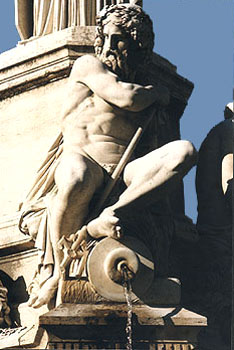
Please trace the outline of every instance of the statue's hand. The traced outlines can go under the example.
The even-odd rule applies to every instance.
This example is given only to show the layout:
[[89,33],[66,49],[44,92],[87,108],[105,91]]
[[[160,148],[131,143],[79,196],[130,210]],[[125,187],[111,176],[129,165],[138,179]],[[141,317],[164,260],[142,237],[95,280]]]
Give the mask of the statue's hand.
[[119,224],[120,220],[119,219],[115,214],[115,213],[107,209],[102,212],[102,213],[99,217],[95,219],[88,223],[87,228],[89,235],[96,239],[103,237],[110,237],[116,239],[120,239],[123,235],[121,226]]
[[118,225],[119,223],[119,218],[115,217],[117,216],[112,216],[110,220],[109,225],[113,225],[112,226],[110,229],[108,236],[115,239],[119,239],[123,236],[122,229],[120,225]]

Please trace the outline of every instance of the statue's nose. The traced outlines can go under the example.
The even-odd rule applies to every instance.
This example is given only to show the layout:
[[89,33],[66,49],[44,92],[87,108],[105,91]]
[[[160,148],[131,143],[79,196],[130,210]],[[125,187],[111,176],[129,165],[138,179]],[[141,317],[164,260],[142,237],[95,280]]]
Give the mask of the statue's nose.
[[105,39],[105,51],[107,52],[111,50],[115,50],[116,48],[116,42],[114,38],[115,37],[110,36],[110,37]]

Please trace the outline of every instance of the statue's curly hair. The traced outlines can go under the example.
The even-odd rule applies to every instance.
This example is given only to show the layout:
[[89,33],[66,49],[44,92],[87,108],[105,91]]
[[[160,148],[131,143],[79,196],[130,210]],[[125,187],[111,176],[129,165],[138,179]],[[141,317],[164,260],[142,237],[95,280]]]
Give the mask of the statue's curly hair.
[[[122,28],[126,33],[131,38],[135,48],[134,57],[135,64],[145,65],[151,61],[154,44],[154,38],[153,25],[151,20],[149,16],[144,12],[140,6],[134,5],[127,5],[120,4],[116,5],[107,6],[99,13],[96,19],[97,25],[96,35],[94,44],[96,55],[100,55],[102,51],[104,41],[103,28],[105,20],[113,13],[117,19],[114,24]],[[135,54],[137,49],[137,55]]]

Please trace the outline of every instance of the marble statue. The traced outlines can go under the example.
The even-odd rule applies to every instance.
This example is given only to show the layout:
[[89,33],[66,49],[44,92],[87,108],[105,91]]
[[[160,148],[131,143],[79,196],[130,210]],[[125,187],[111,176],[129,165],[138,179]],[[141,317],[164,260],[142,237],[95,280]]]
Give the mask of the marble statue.
[[[32,36],[36,37],[52,33],[71,26],[91,26],[95,25],[95,19],[97,14],[104,6],[113,4],[124,3],[130,3],[126,0],[15,0],[16,16],[16,26],[22,40],[25,40]],[[130,0],[131,3],[140,3],[142,1]]]
[[233,103],[229,103],[225,109],[225,120],[218,124],[211,130],[202,144],[199,154],[199,160],[197,168],[196,181],[196,186],[198,201],[198,214],[197,225],[198,229],[201,234],[214,236],[218,239],[226,241],[227,245],[231,248],[231,229],[232,225],[231,210],[232,205],[231,200],[231,190],[233,179]]
[[234,118],[233,101],[225,106],[224,115],[225,119],[211,129],[200,147],[196,175],[196,187],[198,203],[197,229],[200,237],[197,243],[191,246],[186,246],[185,250],[180,252],[183,257],[181,265],[182,275],[181,281],[182,281],[184,300],[185,304],[201,314],[206,316],[208,320],[208,327],[201,332],[199,336],[199,340],[201,348],[214,349],[212,348],[226,349],[230,349],[231,333],[232,295],[232,227],[233,221],[232,212],[233,198],[232,200],[233,176],[233,156]]
[[233,232],[233,166],[234,116],[233,101],[225,107],[224,114],[225,120],[216,125],[208,134],[203,142],[199,152],[199,160],[197,168],[196,181],[196,186],[198,202],[198,209],[197,228],[200,235],[200,251],[199,255],[205,272],[201,273],[200,278],[200,282],[203,287],[201,300],[206,306],[201,310],[207,314],[209,328],[200,335],[201,341],[205,346],[211,345],[212,339],[218,337],[220,344],[216,346],[223,348],[231,348],[232,292],[232,249],[233,245],[232,240]]
[[[141,83],[139,72],[151,60],[154,38],[151,19],[144,12],[140,6],[127,4],[110,6],[101,11],[97,21],[98,26],[95,44],[96,56],[84,55],[75,62],[71,72],[67,88],[67,95],[62,113],[62,133],[51,148],[47,160],[41,168],[35,185],[24,204],[20,225],[22,231],[27,232],[35,237],[37,246],[41,248],[42,256],[39,265],[45,269],[40,273],[45,276],[37,294],[34,294],[29,303],[35,308],[47,303],[56,292],[61,274],[60,266],[63,259],[63,254],[58,244],[62,237],[72,240],[85,231],[85,235],[94,239],[105,237],[111,237],[117,240],[125,235],[128,220],[132,212],[142,212],[156,203],[155,212],[161,212],[161,217],[165,216],[165,209],[168,194],[185,175],[196,162],[196,151],[189,141],[176,140],[157,149],[152,149],[139,157],[132,149],[124,165],[121,177],[123,185],[121,193],[109,203],[104,203],[94,215],[93,210],[107,183],[112,182],[112,174],[121,162],[130,141],[137,136],[138,131],[143,131],[152,120],[157,119],[159,112],[170,102],[169,90],[159,83],[155,86]],[[160,236],[164,235],[159,223]],[[158,217],[158,223],[164,219]],[[166,219],[168,227],[170,219]]]

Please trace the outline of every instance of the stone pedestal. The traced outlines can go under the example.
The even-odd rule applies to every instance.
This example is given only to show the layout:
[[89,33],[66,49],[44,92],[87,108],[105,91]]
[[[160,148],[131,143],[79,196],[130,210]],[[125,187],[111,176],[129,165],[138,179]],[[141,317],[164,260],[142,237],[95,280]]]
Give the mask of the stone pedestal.
[[[127,318],[127,306],[124,304],[98,304],[94,305],[88,304],[79,305],[69,304],[61,304],[60,306],[40,317],[40,326],[47,330],[49,337],[48,349],[126,349],[126,334],[125,330]],[[167,350],[171,349],[178,350],[190,350],[194,349],[197,343],[197,334],[206,324],[206,319],[194,313],[179,307],[173,308],[153,308],[143,305],[134,305],[132,322],[133,344],[133,349]]]
[[[83,54],[93,53],[94,27],[72,27],[50,35],[22,42],[15,48],[0,55],[0,108],[1,118],[0,161],[1,165],[0,180],[1,203],[0,210],[0,276],[9,291],[9,303],[19,324],[27,328],[25,332],[31,336],[22,342],[23,337],[16,335],[9,346],[16,346],[18,350],[21,345],[39,346],[40,342],[43,337],[41,331],[38,327],[38,314],[32,322],[36,324],[34,331],[30,330],[30,319],[32,310],[25,305],[18,306],[28,300],[27,289],[37,268],[37,252],[31,239],[20,232],[18,226],[20,204],[25,197],[33,182],[37,170],[46,156],[46,152],[53,143],[60,131],[60,114],[62,106],[67,98],[65,86],[74,61]],[[165,59],[155,54],[150,69],[153,81],[160,81],[169,88],[171,95],[170,103],[167,109],[168,119],[163,121],[160,130],[158,145],[180,138],[179,120],[182,115],[193,88],[193,84],[178,74],[175,67]],[[175,211],[183,212],[183,191],[181,186],[175,196]],[[65,317],[61,325],[62,329],[73,329],[65,327],[66,313],[71,307],[59,309]],[[45,329],[53,313],[40,320]],[[164,324],[158,324],[161,339],[167,338],[164,334]],[[150,331],[144,331],[144,338],[138,341],[146,340]],[[84,323],[79,325],[83,329],[88,325]],[[39,310],[39,314],[45,313],[45,309]],[[81,310],[86,310],[83,304]],[[155,340],[155,334],[150,339]],[[75,305],[76,310],[81,306]],[[45,343],[44,339],[41,344]]]

